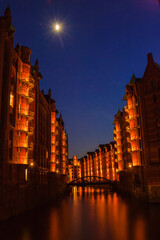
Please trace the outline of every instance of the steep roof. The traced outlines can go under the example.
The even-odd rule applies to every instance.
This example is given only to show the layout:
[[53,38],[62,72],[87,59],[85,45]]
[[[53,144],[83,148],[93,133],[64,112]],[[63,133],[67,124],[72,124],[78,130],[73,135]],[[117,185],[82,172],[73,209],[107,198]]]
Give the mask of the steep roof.
[[123,100],[127,100],[127,94],[125,93],[122,99]]
[[116,115],[116,117],[120,117],[121,116],[121,112],[119,108],[118,111]]
[[136,80],[136,79],[134,72],[129,83],[130,84],[135,84]]

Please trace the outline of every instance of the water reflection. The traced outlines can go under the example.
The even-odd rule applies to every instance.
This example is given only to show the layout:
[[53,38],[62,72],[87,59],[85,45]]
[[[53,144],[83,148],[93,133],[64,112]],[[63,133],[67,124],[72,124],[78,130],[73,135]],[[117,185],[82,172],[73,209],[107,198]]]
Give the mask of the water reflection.
[[151,205],[139,202],[135,200],[123,198],[112,192],[109,189],[101,187],[74,187],[70,196],[67,196],[50,206],[33,211],[0,224],[0,229],[1,239],[8,240],[85,240],[156,240],[160,239],[160,229],[159,225],[160,219],[160,205]]

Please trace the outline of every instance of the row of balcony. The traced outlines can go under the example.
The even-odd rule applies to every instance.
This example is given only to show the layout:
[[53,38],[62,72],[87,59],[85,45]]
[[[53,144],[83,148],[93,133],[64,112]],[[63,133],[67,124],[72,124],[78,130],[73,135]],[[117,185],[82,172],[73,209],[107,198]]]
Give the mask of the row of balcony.
[[28,125],[21,124],[17,124],[17,129],[18,131],[28,133],[30,135],[34,134],[34,127],[28,127]]
[[34,117],[34,111],[31,111],[25,108],[20,108],[19,110],[19,114],[23,116],[25,116],[29,118],[29,120],[32,120]]
[[34,98],[35,94],[33,92],[27,91],[26,92],[22,90],[18,90],[20,91],[18,92],[20,96],[21,95],[23,97],[27,98],[29,101],[30,102],[34,101]]
[[33,88],[35,83],[35,82],[34,78],[30,77],[31,78],[20,78],[20,81],[29,85],[30,88]]
[[34,145],[33,142],[29,142],[28,144],[28,140],[20,140],[19,142],[18,140],[17,147],[18,148],[26,148],[26,150],[29,149],[29,150],[33,150]]
[[121,129],[114,129],[113,132],[114,134],[118,134],[116,133],[121,132]]
[[[140,151],[142,150],[140,149],[127,148],[128,153]],[[115,154],[118,155],[122,155],[122,151],[120,152],[115,151]]]
[[16,159],[16,163],[23,164],[30,164],[30,166],[33,166],[34,164],[34,159],[31,159],[27,157],[17,157]]

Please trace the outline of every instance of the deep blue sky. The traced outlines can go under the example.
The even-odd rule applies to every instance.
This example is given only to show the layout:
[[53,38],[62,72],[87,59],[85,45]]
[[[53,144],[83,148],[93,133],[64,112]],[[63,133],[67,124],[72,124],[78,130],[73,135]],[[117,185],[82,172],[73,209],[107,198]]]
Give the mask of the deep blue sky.
[[[84,156],[87,151],[93,151],[97,148],[99,144],[104,144],[113,140],[113,124],[114,116],[118,109],[123,107],[125,103],[122,100],[125,90],[125,85],[130,81],[133,71],[137,77],[142,77],[147,63],[147,53],[152,51],[155,62],[160,63],[160,9],[158,6],[158,0],[9,0],[12,13],[13,24],[16,28],[15,39],[15,46],[18,41],[22,45],[29,46],[32,50],[32,63],[38,58],[41,72],[44,78],[41,81],[41,88],[46,92],[51,88],[53,97],[56,101],[59,112],[61,112],[65,123],[65,127],[69,135],[69,154],[71,158],[75,153],[80,157]],[[60,21],[64,24],[64,31],[60,38],[52,33],[50,28],[51,24],[56,19]],[[0,0],[0,14],[2,15],[8,4],[8,0]]]

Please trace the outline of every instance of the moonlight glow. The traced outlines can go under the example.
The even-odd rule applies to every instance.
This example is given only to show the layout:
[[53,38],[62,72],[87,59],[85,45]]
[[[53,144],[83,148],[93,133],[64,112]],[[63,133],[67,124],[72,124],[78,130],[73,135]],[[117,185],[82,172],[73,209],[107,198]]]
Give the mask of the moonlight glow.
[[56,24],[55,28],[58,32],[60,29],[60,25],[58,24]]
[[61,32],[62,28],[60,24],[58,23],[56,23],[53,25],[54,31],[59,32]]

